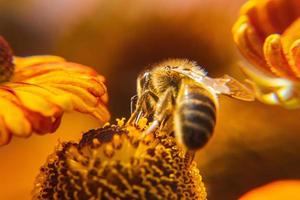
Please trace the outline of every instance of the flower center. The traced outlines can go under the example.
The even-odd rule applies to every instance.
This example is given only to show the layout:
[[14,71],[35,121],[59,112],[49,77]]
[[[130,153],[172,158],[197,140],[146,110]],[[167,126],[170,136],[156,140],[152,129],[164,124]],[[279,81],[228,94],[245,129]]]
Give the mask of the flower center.
[[6,40],[2,37],[0,35],[0,83],[4,82],[9,81],[9,80],[13,74],[14,70],[13,58],[13,54],[11,49],[9,45]]

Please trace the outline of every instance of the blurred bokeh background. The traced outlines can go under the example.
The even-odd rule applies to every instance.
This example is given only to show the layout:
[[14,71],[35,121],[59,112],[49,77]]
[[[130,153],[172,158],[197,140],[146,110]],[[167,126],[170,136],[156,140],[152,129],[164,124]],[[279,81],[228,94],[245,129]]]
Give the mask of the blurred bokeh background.
[[[245,79],[238,67],[239,55],[234,45],[231,34],[231,28],[238,15],[240,6],[247,0],[237,0],[233,1],[223,0],[189,0],[185,1],[177,0],[154,0],[150,1],[144,0],[137,1],[129,0],[17,0],[13,1],[5,0],[0,0],[0,34],[4,36],[12,46],[16,55],[23,56],[38,54],[52,54],[62,56],[69,60],[91,66],[106,77],[110,97],[109,106],[113,118],[123,116],[128,117],[130,113],[130,97],[136,93],[136,78],[138,73],[146,67],[167,58],[185,58],[196,61],[207,70],[210,76],[215,77],[229,74],[241,80]],[[197,154],[197,161],[207,187],[208,199],[236,199],[241,195],[253,188],[277,179],[295,179],[300,178],[299,136],[300,132],[300,125],[298,121],[300,110],[286,110],[282,108],[265,105],[257,102],[251,103],[242,102],[221,96],[218,123],[214,136],[208,145]],[[63,122],[61,130],[55,135],[18,140],[0,149],[0,199],[29,199],[29,194],[39,167],[45,160],[47,155],[53,150],[58,138],[75,138],[84,130],[98,126],[97,122],[92,119],[84,119],[79,115],[74,115]]]

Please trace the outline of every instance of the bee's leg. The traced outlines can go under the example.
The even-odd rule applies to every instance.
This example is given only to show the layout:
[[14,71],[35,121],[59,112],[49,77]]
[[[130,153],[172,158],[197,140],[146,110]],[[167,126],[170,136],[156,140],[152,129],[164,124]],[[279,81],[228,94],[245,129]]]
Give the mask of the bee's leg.
[[174,92],[175,92],[173,88],[170,88],[166,90],[166,91],[158,101],[156,107],[154,115],[154,120],[150,126],[143,134],[146,135],[152,132],[153,132],[162,125],[163,122],[166,122],[170,115],[172,114],[173,108],[175,104],[175,97]]
[[135,105],[135,110],[131,115],[128,121],[126,122],[129,124],[136,124],[143,115],[149,113],[144,113],[145,111],[146,110],[148,112],[152,112],[154,111],[149,111],[146,109],[145,109],[145,105],[147,100],[152,99],[155,101],[158,101],[158,97],[151,91],[150,90],[146,90],[137,100],[136,107]]
[[135,95],[131,97],[131,102],[130,106],[131,114],[133,113],[136,107],[137,102],[138,98],[138,95]]

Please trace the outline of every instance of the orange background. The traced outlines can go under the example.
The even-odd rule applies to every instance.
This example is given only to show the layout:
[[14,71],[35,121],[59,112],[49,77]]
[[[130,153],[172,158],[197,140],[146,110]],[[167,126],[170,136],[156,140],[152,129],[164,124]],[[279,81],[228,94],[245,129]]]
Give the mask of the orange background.
[[[106,77],[110,96],[110,108],[113,117],[129,116],[130,98],[135,92],[137,74],[146,66],[166,58],[174,57],[187,58],[196,61],[208,71],[210,76],[217,77],[227,73],[241,80],[244,78],[237,65],[240,59],[231,37],[231,27],[238,15],[239,9],[245,0],[230,1],[226,0],[190,0],[186,1],[174,0],[133,1],[129,0],[114,1],[92,0],[77,1],[69,0],[19,0],[15,1],[3,0],[0,3],[0,32],[10,43],[16,55],[52,54],[61,56],[73,61],[92,66]],[[212,140],[197,155],[197,161],[206,185],[209,199],[236,199],[253,188],[278,179],[300,179],[299,137],[300,127],[298,120],[300,111],[265,105],[258,102],[250,103],[242,102],[221,96],[217,127]],[[0,147],[0,199],[29,199],[29,194],[39,167],[53,150],[58,138],[65,140],[78,138],[84,130],[100,126],[97,122],[89,117],[71,113],[63,119],[62,127],[55,134],[14,140],[8,146]]]

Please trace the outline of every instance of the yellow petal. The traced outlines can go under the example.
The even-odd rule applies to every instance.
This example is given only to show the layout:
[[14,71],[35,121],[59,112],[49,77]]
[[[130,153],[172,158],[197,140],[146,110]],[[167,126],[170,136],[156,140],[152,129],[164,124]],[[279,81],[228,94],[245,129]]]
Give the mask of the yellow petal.
[[0,97],[1,99],[0,106],[8,109],[0,112],[0,119],[2,116],[4,125],[0,130],[0,139],[3,144],[8,142],[12,135],[26,137],[33,133],[42,134],[53,132],[57,129],[64,111],[77,111],[89,114],[99,119],[101,124],[108,121],[110,116],[105,104],[108,101],[106,88],[104,84],[104,77],[98,74],[92,68],[75,63],[67,62],[62,58],[54,56],[33,56],[31,57],[14,57],[15,71],[10,83],[6,83],[2,85],[3,91],[0,90]]
[[282,46],[281,39],[280,35],[276,34],[271,34],[273,35],[268,36],[264,44],[264,52],[265,58],[267,62],[271,69],[276,75],[286,77],[291,77],[295,76],[288,62]]
[[10,83],[9,86],[13,88],[17,91],[22,91],[35,94],[40,96],[59,107],[65,111],[70,111],[73,109],[73,105],[68,96],[55,93],[52,92],[42,87],[42,85],[24,84]]
[[60,62],[64,61],[64,59],[60,57],[56,56],[46,55],[42,56],[38,56],[20,57],[14,57],[14,63],[18,68],[19,69],[43,63]]
[[55,105],[50,103],[47,99],[40,96],[36,94],[29,92],[17,90],[15,90],[16,95],[20,100],[23,106],[32,111],[40,113],[44,116],[55,116],[56,113],[60,112],[60,109],[56,106]]
[[47,62],[31,65],[24,67],[19,67],[17,64],[16,67],[15,72],[12,81],[22,81],[30,78],[33,77],[39,76],[50,72],[56,71],[71,72],[81,74],[83,74],[95,77],[100,77],[102,82],[104,81],[104,77],[103,77],[96,73],[93,69],[79,64],[68,62],[60,62],[56,61],[58,62],[51,62],[47,63]]
[[49,83],[64,85],[68,85],[79,86],[79,87],[87,89],[87,91],[99,96],[105,94],[106,90],[103,83],[101,81],[97,81],[97,77],[91,77],[83,74],[75,73],[70,73],[62,71],[55,71],[45,74],[41,75],[27,79],[26,81],[27,83],[36,84],[51,84]]
[[14,135],[22,137],[28,137],[31,133],[31,126],[29,122],[23,112],[22,109],[15,104],[10,101],[10,100],[0,97],[0,108],[2,108],[0,112],[0,116],[3,118],[4,122],[5,123],[8,130]]
[[297,0],[249,0],[241,9],[240,16],[233,28],[233,34],[234,40],[242,54],[250,63],[264,71],[266,69],[277,76],[290,79],[294,81],[300,79],[300,70],[296,65],[297,44],[294,42],[300,38],[300,2]]
[[[296,77],[300,78],[300,73],[299,62],[300,56],[298,53],[300,34],[300,17],[299,19],[295,21],[290,25],[288,29],[286,29],[282,36],[282,41],[283,49],[288,58],[289,64],[292,68],[294,72]],[[298,68],[297,66],[298,64]]]
[[[82,96],[84,96],[85,91],[81,90],[82,91],[77,91],[76,95],[71,92],[66,91],[68,90],[61,89],[55,85],[47,84],[41,86],[43,87],[50,91],[61,95],[65,95],[69,98],[71,99],[73,106],[74,110],[84,113],[88,113],[94,116],[104,122],[108,121],[108,120],[110,116],[108,112],[103,103],[102,104],[99,98],[99,101],[95,102],[95,99],[91,99],[92,102],[85,102],[82,98]],[[83,94],[79,93],[83,91]],[[93,106],[93,102],[95,103]],[[87,97],[84,98],[87,99]]]
[[11,136],[11,135],[8,130],[7,131],[6,125],[2,117],[0,117],[0,145],[3,145],[9,143]]
[[262,49],[263,45],[263,41],[258,36],[258,35],[249,22],[249,20],[246,16],[242,16],[238,20],[233,27],[232,31],[234,39],[234,40],[242,54],[254,65],[266,70],[266,71],[270,71],[263,57],[263,51]]
[[286,199],[295,200],[300,199],[300,180],[281,180],[279,181],[275,181],[266,185],[261,186],[252,190],[248,192],[239,199],[241,200],[281,200]]
[[242,66],[241,67],[244,73],[251,79],[250,83],[254,89],[256,98],[262,102],[267,104],[276,105],[280,105],[287,108],[291,109],[300,108],[300,86],[289,80],[281,78],[273,77],[263,73],[255,68],[248,66]]
[[300,77],[300,39],[299,39],[297,40],[296,40],[293,44],[290,49],[290,53],[293,61],[294,69],[295,72],[297,77]]

